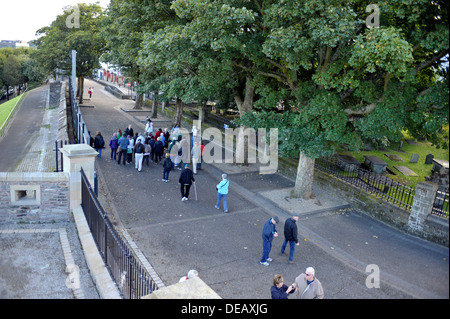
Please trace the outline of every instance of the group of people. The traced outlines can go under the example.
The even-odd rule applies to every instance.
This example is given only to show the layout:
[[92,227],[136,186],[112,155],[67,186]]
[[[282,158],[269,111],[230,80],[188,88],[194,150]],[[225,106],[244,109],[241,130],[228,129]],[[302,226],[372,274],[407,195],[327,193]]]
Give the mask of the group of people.
[[[324,296],[323,289],[320,281],[315,278],[315,269],[309,266],[305,271],[296,278],[294,283],[289,286],[285,285],[282,275],[276,274],[273,278],[273,285],[271,288],[271,295],[273,299],[287,299],[290,294],[296,293],[296,297],[300,299],[322,299]],[[284,228],[284,241],[282,245],[280,254],[284,256],[288,243],[290,248],[288,262],[289,264],[293,264],[293,259],[295,251],[295,247],[299,245],[298,236],[298,231],[296,222],[300,218],[297,216],[292,216],[285,221]],[[272,246],[272,242],[274,238],[278,237],[276,226],[279,222],[278,216],[274,216],[265,222],[262,233],[263,252],[260,264],[268,266],[272,260],[269,256]]]
[[[134,156],[135,167],[140,173],[144,161],[148,166],[150,161],[156,164],[161,163],[163,168],[163,182],[169,182],[169,172],[176,168],[181,171],[179,177],[181,200],[186,202],[189,198],[190,188],[195,182],[195,175],[200,167],[204,149],[203,144],[194,138],[190,140],[180,134],[176,126],[171,131],[159,129],[153,136],[153,122],[148,118],[144,134],[134,133],[131,124],[123,132],[119,129],[114,133],[109,143],[111,160],[117,160],[118,165],[132,164]],[[295,293],[298,298],[323,298],[323,290],[320,281],[315,278],[315,269],[309,266],[301,275],[296,278],[294,283],[289,286],[285,285],[283,277],[277,273],[274,277],[271,290],[272,298],[277,299],[287,299],[289,295]],[[262,234],[263,251],[260,264],[266,266],[273,260],[269,256],[271,251],[273,239],[278,236],[276,226],[279,222],[278,216],[274,216],[264,223]],[[290,248],[288,262],[292,265],[295,249],[299,244],[296,222],[300,217],[294,216],[285,220],[284,229],[284,239],[280,254],[284,256],[288,243]],[[216,209],[220,209],[222,201],[224,213],[228,213],[227,197],[230,183],[226,174],[222,174],[222,180],[216,185],[217,197]],[[91,139],[91,145],[97,150],[99,159],[101,157],[101,150],[106,146],[101,132],[97,131],[95,138]],[[192,146],[191,153],[190,151],[190,141]]]

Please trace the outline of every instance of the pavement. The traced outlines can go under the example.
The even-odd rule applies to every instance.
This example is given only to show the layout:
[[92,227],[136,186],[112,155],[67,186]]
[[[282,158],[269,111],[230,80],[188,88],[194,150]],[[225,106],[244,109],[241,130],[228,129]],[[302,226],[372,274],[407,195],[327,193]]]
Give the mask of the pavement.
[[[196,176],[197,201],[192,187],[188,201],[182,202],[178,184],[179,170],[171,171],[168,183],[162,182],[162,167],[153,163],[139,172],[131,165],[122,166],[111,160],[108,146],[96,163],[96,168],[99,178],[99,199],[116,226],[127,233],[152,266],[166,286],[174,284],[191,269],[196,269],[203,280],[224,299],[269,299],[273,274],[282,274],[288,285],[309,266],[315,267],[317,278],[322,282],[326,299],[409,299],[414,298],[449,299],[449,252],[447,248],[407,234],[378,221],[355,209],[345,201],[346,196],[328,185],[314,183],[314,199],[307,201],[291,198],[290,193],[295,181],[278,174],[260,175],[256,163],[246,167],[229,164],[204,164]],[[133,110],[134,101],[118,99],[104,90],[98,82],[85,80],[85,87],[95,87],[93,97],[85,101],[81,109],[88,128],[92,132],[101,131],[107,144],[113,133],[120,127],[123,131],[130,123],[136,132],[144,132],[145,116],[150,116],[150,109]],[[300,245],[296,247],[294,264],[288,264],[287,256],[280,256],[284,221],[294,215],[300,216],[298,224]],[[264,223],[274,215],[280,216],[280,224],[276,226],[280,236],[274,239],[270,256],[273,260],[268,267],[259,264],[262,252],[261,232]],[[224,171],[229,175],[230,191],[228,196],[229,214],[214,208],[217,198],[215,187]],[[171,120],[160,115],[153,122],[156,129],[170,127]],[[22,258],[21,250],[9,249],[8,256],[12,261]],[[41,241],[28,241],[27,245],[39,252],[42,248]],[[88,299],[92,286],[85,284],[83,292]],[[0,229],[19,227],[16,225],[0,225]],[[41,278],[41,286],[50,281],[49,277]],[[0,245],[5,245],[4,235],[0,232]],[[0,261],[0,284],[4,272]],[[31,260],[25,263],[31,269],[35,266]],[[4,295],[13,296],[13,286]],[[53,254],[53,258],[60,260],[58,254]],[[57,273],[66,279],[66,274]]]

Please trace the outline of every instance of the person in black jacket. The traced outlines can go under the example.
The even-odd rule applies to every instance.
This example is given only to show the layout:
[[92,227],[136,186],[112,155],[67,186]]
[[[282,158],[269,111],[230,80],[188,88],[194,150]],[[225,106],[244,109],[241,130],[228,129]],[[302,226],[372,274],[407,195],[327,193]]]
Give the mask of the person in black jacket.
[[298,239],[297,237],[298,231],[297,227],[296,222],[299,218],[298,216],[294,216],[292,217],[287,219],[284,226],[284,238],[285,236],[284,242],[282,245],[281,251],[281,255],[283,255],[285,251],[288,242],[289,242],[290,248],[289,259],[289,263],[292,264],[295,250],[295,245],[299,245]]
[[282,276],[280,274],[276,274],[273,278],[273,285],[271,288],[271,295],[272,299],[288,299],[288,295],[294,293],[295,289],[294,285],[290,285],[288,288],[288,286],[284,284],[284,280]]
[[191,170],[189,166],[189,164],[185,164],[185,168],[180,174],[179,181],[181,194],[182,196],[182,201],[186,201],[188,200],[190,188],[192,184],[192,182],[196,182],[193,176],[193,172]]

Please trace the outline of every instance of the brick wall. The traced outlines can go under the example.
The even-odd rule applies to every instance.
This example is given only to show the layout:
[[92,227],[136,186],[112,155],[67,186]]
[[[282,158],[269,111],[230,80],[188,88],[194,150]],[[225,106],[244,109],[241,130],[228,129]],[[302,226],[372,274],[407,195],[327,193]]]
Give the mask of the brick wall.
[[66,221],[70,220],[69,177],[67,173],[15,172],[10,173],[0,173],[0,223],[35,222],[46,223]]

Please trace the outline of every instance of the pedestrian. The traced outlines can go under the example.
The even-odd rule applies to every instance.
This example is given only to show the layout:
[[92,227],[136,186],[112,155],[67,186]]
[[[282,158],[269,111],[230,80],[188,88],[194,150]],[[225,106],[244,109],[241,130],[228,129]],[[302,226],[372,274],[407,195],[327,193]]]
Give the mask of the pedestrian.
[[203,142],[200,141],[199,144],[199,146],[201,150],[200,159],[197,165],[197,169],[201,169],[201,164],[203,161],[204,152],[205,146],[203,143]]
[[185,168],[180,174],[179,181],[181,194],[182,196],[182,201],[186,201],[188,200],[190,188],[192,184],[192,182],[196,182],[193,176],[193,174],[189,166],[189,164],[185,164]]
[[196,270],[193,269],[188,272],[187,276],[184,276],[179,279],[179,282],[182,282],[199,276],[197,270]]
[[88,91],[89,97],[90,99],[92,97],[93,91],[93,87],[89,87]]
[[296,222],[299,218],[298,216],[294,216],[292,217],[287,219],[284,225],[284,237],[285,237],[281,250],[281,255],[283,255],[285,251],[287,244],[289,243],[290,248],[289,257],[289,263],[293,265],[293,258],[295,250],[295,246],[299,244],[297,235],[298,233]]
[[259,263],[265,266],[269,266],[269,262],[273,260],[269,257],[269,256],[272,246],[272,242],[273,238],[278,236],[278,234],[276,230],[276,225],[279,221],[279,220],[278,216],[275,216],[271,218],[264,224],[262,235],[263,245],[263,252],[262,257]]
[[272,299],[288,299],[288,295],[294,293],[295,291],[295,285],[293,284],[288,287],[288,286],[284,284],[284,280],[282,276],[283,275],[277,274],[273,276],[273,285],[271,288],[271,295]]
[[192,137],[191,142],[191,146],[193,146],[197,139],[198,131],[197,127],[194,124],[191,131]]
[[161,141],[161,139],[162,138],[158,137],[154,145],[154,149],[155,163],[156,164],[160,163],[163,155],[164,149],[164,147]]
[[[181,141],[179,143],[179,148],[178,155],[181,155],[181,158],[179,164],[178,169],[180,170],[184,168],[184,166],[187,162],[188,158],[188,154],[190,154],[189,149],[189,143],[186,138],[186,136],[182,136],[181,139]],[[181,154],[180,153],[181,150]]]
[[129,139],[124,135],[123,135],[119,138],[118,143],[118,154],[119,152],[118,161],[119,166],[121,161],[122,155],[123,157],[123,165],[126,165],[127,149],[128,151]]
[[201,153],[201,149],[198,142],[197,141],[195,142],[191,152],[192,154],[192,160],[193,172],[196,176],[197,172],[197,164],[200,160]]
[[173,167],[173,163],[170,158],[170,154],[166,152],[165,157],[165,158],[163,162],[163,177],[162,181],[164,182],[168,182],[169,174]]
[[117,149],[118,147],[118,142],[117,133],[113,133],[113,137],[110,139],[109,146],[111,150],[111,160],[116,160]]
[[142,170],[142,166],[143,158],[145,150],[145,146],[142,144],[140,139],[137,139],[136,144],[134,148],[135,156],[135,167],[139,172]]
[[144,144],[144,153],[143,162],[145,162],[148,167],[149,165],[149,158],[152,151],[152,149],[149,143],[149,138],[146,138]]
[[128,136],[128,140],[129,142],[127,150],[127,162],[128,164],[132,163],[133,154],[134,146],[134,141],[133,136],[129,135]]
[[299,275],[295,280],[296,294],[295,296],[299,299],[324,299],[324,293],[322,285],[319,280],[315,276],[315,271],[313,267],[307,267],[305,272]]
[[102,149],[104,148],[105,143],[100,131],[97,131],[96,135],[94,139],[94,147],[98,153],[97,157],[100,158],[101,158]]
[[150,159],[152,163],[154,162],[155,152],[155,142],[156,142],[153,135],[150,135],[150,139],[149,142],[148,142],[151,148],[150,157]]
[[134,131],[131,124],[124,130],[124,135],[128,136],[129,134],[132,138],[134,135]]
[[228,213],[227,198],[229,183],[227,179],[227,174],[222,174],[222,178],[221,182],[217,185],[216,184],[216,189],[218,193],[218,196],[217,203],[215,206],[216,209],[220,209],[220,205],[222,198],[223,200],[224,213]]
[[153,135],[153,121],[152,123],[151,119],[147,119],[147,123],[145,128],[146,136],[149,137],[151,135]]

